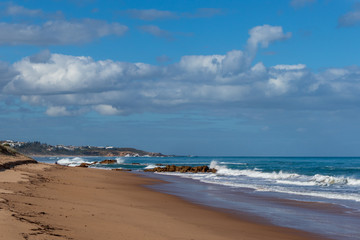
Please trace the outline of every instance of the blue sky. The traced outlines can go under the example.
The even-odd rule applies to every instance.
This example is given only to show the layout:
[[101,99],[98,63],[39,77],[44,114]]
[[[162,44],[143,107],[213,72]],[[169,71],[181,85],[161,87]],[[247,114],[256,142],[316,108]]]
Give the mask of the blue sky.
[[35,1],[1,1],[0,7],[0,138],[24,141],[40,141],[53,144],[132,147],[166,154],[217,155],[334,156],[359,156],[360,78],[360,1],[351,0],[207,1],[158,1],[41,0]]

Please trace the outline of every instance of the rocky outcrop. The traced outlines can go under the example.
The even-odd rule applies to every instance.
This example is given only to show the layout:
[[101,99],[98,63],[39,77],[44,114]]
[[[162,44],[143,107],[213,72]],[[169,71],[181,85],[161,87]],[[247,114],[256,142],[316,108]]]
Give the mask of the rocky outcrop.
[[115,160],[102,160],[104,161],[100,161],[99,164],[115,164],[118,162]]
[[77,167],[81,167],[86,168],[90,166],[91,165],[93,164],[86,163],[82,163]]
[[99,162],[97,161],[90,163],[82,163],[78,166],[76,167],[81,167],[86,168],[92,165],[99,164],[115,164],[118,162],[115,160],[111,160],[107,159]]
[[148,172],[177,172],[184,173],[188,172],[195,173],[216,173],[217,170],[213,168],[211,170],[207,165],[201,166],[197,166],[193,167],[189,166],[181,166],[171,165],[167,165],[164,167],[156,167],[152,169],[146,169],[143,171]]

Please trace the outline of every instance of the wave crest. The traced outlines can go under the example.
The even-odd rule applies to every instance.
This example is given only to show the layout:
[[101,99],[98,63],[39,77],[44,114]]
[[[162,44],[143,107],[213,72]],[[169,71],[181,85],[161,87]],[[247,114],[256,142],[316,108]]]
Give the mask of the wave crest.
[[125,159],[121,157],[118,157],[114,159],[117,161],[117,164],[123,164],[125,161]]
[[276,180],[277,183],[292,185],[297,185],[308,186],[315,185],[322,186],[341,185],[345,185],[360,186],[360,180],[347,177],[339,177],[324,175],[317,174],[313,176],[302,175],[295,173],[287,173],[282,171],[276,172],[263,172],[257,169],[246,169],[242,170],[230,169],[214,160],[210,164],[210,168],[214,168],[217,169],[217,175],[222,176],[245,176],[251,178],[259,178],[267,180]]
[[57,164],[65,166],[69,166],[74,167],[78,166],[82,163],[89,163],[91,162],[86,162],[83,158],[77,157],[73,157],[75,158],[64,158],[57,161],[56,160],[56,164]]

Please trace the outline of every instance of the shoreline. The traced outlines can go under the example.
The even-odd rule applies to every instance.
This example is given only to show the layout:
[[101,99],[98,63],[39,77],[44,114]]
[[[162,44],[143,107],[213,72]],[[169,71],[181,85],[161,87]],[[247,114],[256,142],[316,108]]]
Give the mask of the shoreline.
[[[159,192],[146,187],[162,181],[131,173],[112,171],[103,171],[99,169],[87,169],[66,167],[40,163],[18,166],[11,170],[12,175],[17,172],[29,177],[27,181],[7,183],[0,181],[0,189],[6,190],[0,193],[0,198],[6,201],[0,201],[0,208],[3,216],[10,213],[14,214],[16,220],[4,223],[0,214],[0,223],[1,229],[18,229],[18,239],[36,239],[47,235],[51,239],[101,239],[105,238],[114,239],[239,239],[239,235],[244,239],[327,239],[320,236],[301,231],[255,222],[245,216],[242,218],[215,208],[195,204],[172,195]],[[13,193],[5,192],[12,189]]]
[[[269,202],[275,202],[283,204],[283,205],[299,207],[310,210],[319,210],[328,211],[336,213],[343,213],[349,211],[350,207],[345,206],[327,202],[311,201],[300,200],[290,199],[272,196],[267,196],[258,196],[255,198],[261,198]],[[138,173],[134,172],[135,174],[157,180],[164,181],[165,183],[169,183],[167,179],[170,177],[178,178],[179,176],[165,175],[160,175],[151,176],[150,174]],[[182,182],[186,181],[193,182],[197,185],[203,185],[209,187],[214,187],[212,184],[198,181],[193,179],[187,179],[179,178],[180,179],[171,182]],[[162,188],[155,185],[150,189],[161,192],[166,193],[167,187]],[[238,194],[243,195],[252,195],[248,193],[245,193],[249,191],[253,190],[244,187]],[[227,189],[232,188],[227,186],[220,185],[216,187]],[[191,202],[193,202],[185,197],[181,197],[181,198]],[[174,194],[168,193],[171,195],[176,195],[174,192]],[[246,211],[240,213],[246,214]]]

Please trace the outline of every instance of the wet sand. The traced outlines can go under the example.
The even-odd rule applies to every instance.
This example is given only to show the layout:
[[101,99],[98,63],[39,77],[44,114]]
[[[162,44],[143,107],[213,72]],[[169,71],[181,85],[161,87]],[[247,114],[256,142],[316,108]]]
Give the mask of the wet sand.
[[143,186],[160,182],[154,179],[146,178],[132,173],[83,168],[75,168],[38,163],[17,166],[9,170],[0,171],[0,239],[104,239],[108,240],[117,239],[147,239],[151,240],[186,239],[201,240],[244,239],[322,239],[322,238],[300,231],[255,222],[245,217],[240,217],[215,209],[193,204],[174,196],[155,191]]

